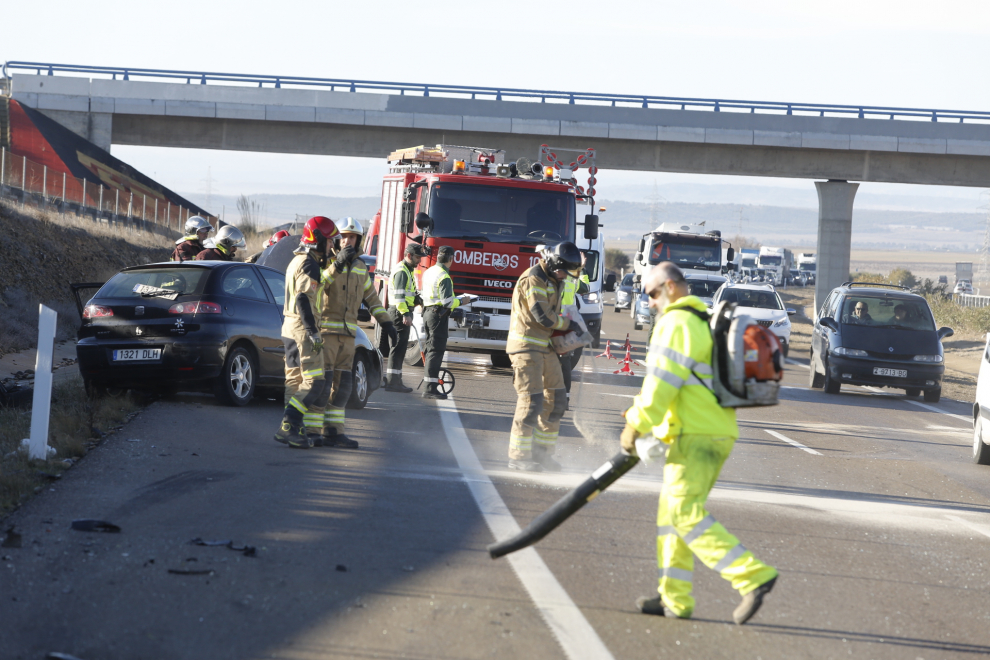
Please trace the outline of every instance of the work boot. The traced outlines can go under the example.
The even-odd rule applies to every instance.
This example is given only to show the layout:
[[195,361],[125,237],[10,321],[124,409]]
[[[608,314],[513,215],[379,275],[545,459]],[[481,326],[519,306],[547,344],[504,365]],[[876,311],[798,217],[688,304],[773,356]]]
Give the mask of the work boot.
[[283,444],[288,444],[288,439],[293,436],[298,436],[301,431],[300,427],[296,426],[288,418],[283,418],[279,429],[275,434],[274,439]]
[[312,443],[312,447],[324,447],[324,439],[322,435],[317,433],[307,433],[307,438],[309,438]]
[[438,391],[435,384],[431,383],[427,387],[422,396],[423,399],[447,400],[447,395],[442,393]]
[[651,615],[662,616],[660,617],[666,616],[667,611],[662,602],[662,599],[659,595],[653,598],[641,597],[636,601],[636,606],[642,613]]
[[743,625],[755,615],[762,605],[763,597],[772,590],[775,584],[777,577],[772,579],[743,596],[742,603],[734,610],[733,615],[734,622],[738,625]]
[[562,468],[561,464],[554,459],[547,451],[539,448],[534,448],[533,453],[533,457],[534,461],[541,465],[544,470],[550,472],[560,472]]
[[311,436],[303,435],[297,432],[297,433],[288,437],[286,443],[290,448],[303,449],[308,449],[313,447]]
[[539,463],[535,461],[523,459],[510,459],[508,463],[509,469],[531,472],[539,472],[543,471],[543,466]]
[[412,388],[408,387],[403,384],[401,376],[393,374],[389,377],[389,381],[385,387],[385,391],[401,393],[408,393],[412,392]]
[[358,441],[349,438],[349,437],[333,428],[324,429],[324,433],[321,437],[322,441],[322,446],[327,447],[336,447],[354,449],[359,447]]

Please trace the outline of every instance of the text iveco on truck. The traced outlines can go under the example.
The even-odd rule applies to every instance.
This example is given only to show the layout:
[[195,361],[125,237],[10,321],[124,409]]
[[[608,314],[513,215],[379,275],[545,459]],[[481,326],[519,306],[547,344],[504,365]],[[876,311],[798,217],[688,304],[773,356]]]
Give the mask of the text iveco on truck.
[[[541,147],[540,157],[559,167],[552,167],[524,158],[505,164],[503,150],[445,145],[434,148],[418,147],[393,152],[389,157],[390,170],[384,179],[377,244],[376,285],[384,303],[389,305],[387,284],[391,267],[401,259],[407,242],[418,242],[430,247],[431,256],[424,258],[415,274],[421,288],[421,274],[434,263],[440,246],[452,246],[456,252],[450,270],[456,293],[479,296],[465,311],[484,313],[489,318],[486,328],[450,322],[448,351],[488,353],[494,366],[510,367],[506,350],[513,288],[519,276],[539,261],[538,246],[576,239],[579,225],[588,239],[598,237],[598,215],[588,214],[578,219],[577,202],[594,203],[594,150],[584,151],[568,169],[548,146]],[[588,195],[577,183],[572,170],[586,164],[590,173]],[[422,321],[419,311],[415,313],[412,340],[422,334]],[[409,350],[407,361],[414,364],[419,358],[418,351]]]

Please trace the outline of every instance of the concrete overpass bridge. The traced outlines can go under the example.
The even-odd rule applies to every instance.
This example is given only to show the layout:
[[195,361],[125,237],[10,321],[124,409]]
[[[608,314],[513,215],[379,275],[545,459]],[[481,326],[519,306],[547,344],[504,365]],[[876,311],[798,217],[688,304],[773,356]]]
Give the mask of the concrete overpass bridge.
[[599,168],[815,179],[820,202],[816,299],[847,278],[855,181],[990,187],[990,112],[627,95],[143,69],[9,62],[3,67],[14,99],[45,114],[106,149],[113,144],[384,158],[395,147],[445,142],[504,148],[510,158],[534,155],[539,144],[596,150]]

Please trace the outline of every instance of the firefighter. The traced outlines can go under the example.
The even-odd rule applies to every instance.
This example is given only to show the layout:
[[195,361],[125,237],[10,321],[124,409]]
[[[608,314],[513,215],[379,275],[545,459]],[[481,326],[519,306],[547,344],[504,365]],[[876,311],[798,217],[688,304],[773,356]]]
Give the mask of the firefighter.
[[552,349],[550,339],[553,332],[559,330],[582,332],[579,324],[561,315],[560,291],[567,276],[577,277],[581,256],[577,247],[571,241],[541,250],[541,261],[519,276],[513,292],[507,351],[512,362],[517,401],[509,442],[509,468],[528,471],[558,471],[562,468],[553,458],[559,427],[567,402],[561,363]]
[[245,263],[256,263],[268,248],[278,243],[281,239],[290,236],[289,231],[281,230],[276,232],[263,244],[263,248],[262,250],[251,255],[245,259]]
[[437,263],[425,272],[422,279],[423,321],[425,350],[424,377],[427,386],[422,396],[428,399],[444,399],[448,397],[437,389],[440,368],[446,349],[448,337],[448,318],[453,314],[462,314],[463,310],[458,310],[462,300],[454,295],[453,282],[449,274],[449,269],[454,257],[454,249],[449,246],[441,246],[437,254]]
[[176,246],[169,260],[182,262],[192,260],[204,249],[203,241],[213,229],[212,225],[203,217],[198,215],[188,218],[184,226],[185,236],[175,241]]
[[416,298],[419,294],[413,272],[419,265],[421,258],[428,256],[428,250],[419,244],[410,242],[406,247],[403,260],[393,267],[389,282],[389,302],[388,313],[397,330],[398,340],[390,349],[387,366],[388,381],[385,390],[393,392],[408,393],[413,389],[405,386],[402,380],[402,367],[408,344]]
[[396,331],[375,290],[367,266],[359,257],[359,250],[363,236],[363,226],[353,218],[347,217],[338,222],[339,237],[337,248],[322,273],[322,313],[321,330],[324,343],[323,364],[328,380],[333,382],[330,398],[312,409],[314,415],[322,414],[322,432],[313,442],[318,446],[335,446],[345,448],[358,448],[358,442],[345,436],[345,408],[353,389],[353,364],[355,353],[355,336],[357,332],[357,315],[363,301],[393,344],[397,341]]
[[294,448],[310,448],[314,445],[313,436],[319,436],[322,426],[322,414],[314,415],[313,410],[318,404],[324,406],[330,395],[330,385],[325,376],[322,356],[323,340],[319,327],[322,299],[322,268],[326,265],[328,247],[338,232],[336,225],[328,218],[316,215],[305,223],[300,244],[286,270],[282,338],[285,348],[285,410],[279,431],[275,435],[275,439]]
[[661,311],[647,357],[647,372],[641,390],[625,414],[626,425],[620,438],[624,451],[635,452],[635,439],[649,433],[669,445],[664,471],[657,523],[657,552],[660,574],[657,598],[640,598],[636,604],[643,613],[689,618],[696,603],[691,595],[694,555],[732,584],[744,598],[732,615],[737,625],[751,619],[773,587],[778,574],[776,569],[759,560],[705,510],[705,502],[738,436],[735,409],[721,407],[712,390],[712,339],[704,302],[692,295],[681,270],[668,261],[654,266],[643,285],[650,298],[650,306]]
[[214,241],[214,247],[205,249],[195,256],[195,260],[201,260],[232,261],[237,249],[245,247],[246,243],[245,239],[241,231],[234,226],[229,224],[224,226],[218,231]]

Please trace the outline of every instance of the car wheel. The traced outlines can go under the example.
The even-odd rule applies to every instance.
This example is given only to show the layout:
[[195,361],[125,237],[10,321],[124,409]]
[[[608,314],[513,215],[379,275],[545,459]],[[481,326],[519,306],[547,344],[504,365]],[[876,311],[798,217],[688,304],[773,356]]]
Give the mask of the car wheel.
[[512,368],[512,364],[510,356],[505,351],[492,353],[490,357],[492,366],[496,368]]
[[982,414],[978,413],[974,425],[974,433],[972,461],[977,464],[984,465],[990,465],[990,446],[982,440]]
[[618,305],[617,303],[613,308],[614,313],[620,313],[621,309]]
[[921,390],[917,388],[907,388],[905,391],[906,396],[915,397],[921,395]]
[[823,378],[823,388],[826,393],[831,394],[839,394],[841,386],[839,382],[835,380],[831,377],[827,362],[825,364],[825,372]]
[[925,402],[933,403],[937,403],[940,401],[941,391],[941,387],[938,388],[924,391],[924,395],[923,397]]
[[824,384],[824,380],[823,376],[817,373],[814,361],[814,354],[812,350],[810,355],[809,366],[809,387],[813,389],[818,389],[822,388]]
[[366,405],[370,396],[369,376],[370,370],[365,352],[362,350],[356,353],[352,369],[353,377],[353,384],[351,394],[346,407],[352,409],[363,409]]
[[789,343],[783,343],[782,341],[782,353],[784,358],[787,358],[789,354]]
[[257,379],[257,368],[251,354],[246,348],[238,347],[229,352],[220,375],[216,380],[214,386],[214,393],[219,400],[226,404],[236,406],[243,406],[249,403],[253,396]]
[[641,330],[643,329],[643,325],[638,323],[634,323],[634,329],[637,330]]

